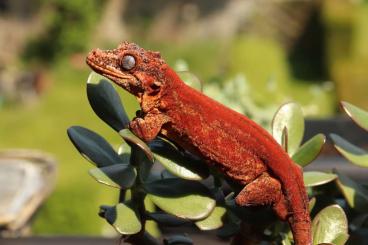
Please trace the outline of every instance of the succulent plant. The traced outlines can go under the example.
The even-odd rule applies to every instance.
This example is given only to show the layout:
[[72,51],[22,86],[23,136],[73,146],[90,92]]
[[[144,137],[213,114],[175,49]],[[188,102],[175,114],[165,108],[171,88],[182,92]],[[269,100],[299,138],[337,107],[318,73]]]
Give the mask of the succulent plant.
[[[224,179],[220,172],[208,167],[201,159],[182,150],[171,142],[159,137],[147,144],[133,134],[128,128],[129,119],[117,93],[109,82],[92,72],[87,82],[87,95],[91,106],[97,115],[122,137],[122,144],[116,151],[104,138],[92,131],[80,126],[73,126],[68,129],[68,136],[79,152],[97,168],[90,169],[89,174],[100,183],[120,189],[119,203],[114,206],[101,205],[99,214],[121,234],[124,240],[133,244],[193,244],[188,236],[177,235],[166,238],[161,242],[150,229],[150,224],[156,225],[177,226],[192,223],[201,230],[217,230],[217,235],[223,238],[232,239],[232,244],[238,244],[239,236],[259,241],[277,241],[283,244],[293,244],[289,227],[276,219],[269,210],[240,207],[235,204],[234,194],[239,186]],[[317,157],[325,141],[325,137],[320,133],[301,145],[304,132],[304,119],[300,106],[294,103],[288,103],[279,108],[272,122],[272,132],[275,138],[285,149],[296,163],[304,167]],[[314,244],[325,243],[340,245],[344,244],[348,238],[346,217],[344,211],[337,204],[332,204],[320,210],[313,220],[313,228]],[[311,196],[317,195],[317,204],[321,196],[319,187],[327,185],[336,180],[338,174],[319,172],[304,172],[304,180]],[[316,205],[316,198],[311,198],[310,209]],[[244,230],[245,225],[253,227],[251,233]]]
[[[353,234],[357,234],[358,236],[354,242],[360,243],[368,239],[368,195],[368,187],[358,182],[346,175],[336,170],[336,174],[339,176],[338,181],[338,186],[347,204],[352,221],[350,225],[350,229]],[[334,143],[337,151],[348,160],[355,165],[364,168],[368,168],[368,151],[365,150],[351,143],[347,140],[340,136],[332,133],[330,136]],[[368,112],[354,105],[344,101],[342,101],[341,106],[349,117],[359,126],[368,132]]]

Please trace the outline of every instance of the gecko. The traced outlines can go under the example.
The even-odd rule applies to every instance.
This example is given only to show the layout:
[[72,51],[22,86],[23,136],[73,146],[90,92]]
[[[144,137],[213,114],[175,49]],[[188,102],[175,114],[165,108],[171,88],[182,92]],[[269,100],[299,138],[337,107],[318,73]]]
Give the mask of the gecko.
[[106,50],[94,49],[87,55],[86,62],[90,68],[110,80],[136,97],[140,106],[140,113],[130,122],[129,127],[134,134],[145,141],[150,142],[159,135],[167,138],[189,152],[203,158],[208,165],[216,168],[226,176],[244,187],[235,197],[236,204],[240,206],[271,206],[276,214],[280,219],[289,223],[293,236],[296,245],[312,245],[311,224],[308,206],[308,197],[304,185],[301,167],[294,163],[290,157],[268,132],[249,118],[232,110],[185,84],[176,73],[161,57],[160,53],[146,50],[133,43],[123,42],[116,49]]

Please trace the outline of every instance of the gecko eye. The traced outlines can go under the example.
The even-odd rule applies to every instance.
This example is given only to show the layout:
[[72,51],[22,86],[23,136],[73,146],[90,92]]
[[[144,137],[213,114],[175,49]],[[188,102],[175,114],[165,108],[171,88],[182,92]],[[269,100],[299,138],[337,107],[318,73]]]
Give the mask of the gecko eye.
[[122,67],[127,70],[131,70],[135,66],[136,62],[134,57],[130,55],[125,55],[122,60],[121,63]]

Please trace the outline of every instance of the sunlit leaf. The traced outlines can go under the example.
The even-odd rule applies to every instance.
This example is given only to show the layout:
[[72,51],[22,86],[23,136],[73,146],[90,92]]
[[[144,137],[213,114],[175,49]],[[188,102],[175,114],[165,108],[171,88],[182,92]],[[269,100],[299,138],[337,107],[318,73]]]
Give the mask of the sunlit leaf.
[[316,199],[317,198],[313,197],[309,200],[309,211],[310,213],[313,209],[316,203]]
[[342,245],[346,244],[346,243],[349,238],[349,234],[346,233],[342,233],[338,235],[332,242],[333,245]]
[[347,102],[342,101],[341,104],[343,108],[349,116],[350,117],[351,117],[354,122],[364,129],[368,131],[368,112],[362,109]]
[[292,156],[293,161],[303,167],[307,165],[313,161],[318,155],[321,151],[324,144],[326,140],[326,137],[322,134],[317,134],[309,140],[302,145]]
[[[112,85],[107,80],[101,79],[99,75],[93,72],[89,76],[87,83],[87,94],[89,102],[92,108],[97,115],[99,117],[110,126],[117,131],[119,131],[127,127],[129,123],[129,119],[126,113],[122,104],[119,96]],[[95,81],[96,79],[100,79],[96,85]]]
[[304,119],[303,114],[301,108],[298,104],[294,103],[287,103],[282,106],[276,113],[273,119],[272,124],[272,133],[277,142],[282,146],[283,136],[282,138],[284,128],[288,129],[287,130],[287,145],[288,152],[291,156],[297,151],[303,138],[304,132]]
[[220,206],[216,206],[209,216],[202,220],[195,222],[196,226],[201,230],[212,230],[217,229],[223,226],[223,220],[226,212],[226,208]]
[[107,206],[101,206],[101,211],[99,212],[103,214],[108,223],[110,224],[121,234],[126,235],[130,235],[138,233],[142,228],[142,227],[137,210],[134,209],[130,203],[120,203],[113,207]]
[[368,152],[352,144],[346,140],[339,136],[335,134],[331,134],[330,136],[332,140],[333,140],[335,144],[335,148],[347,159],[353,163],[359,166],[364,167],[368,167]]
[[287,234],[283,233],[281,233],[282,239],[281,244],[284,245],[292,245],[292,244]]
[[152,201],[161,209],[168,213],[185,219],[197,220],[205,218],[211,213],[214,208],[216,203],[208,189],[200,183],[196,181],[190,181],[173,178],[171,179],[163,179],[144,184],[144,187]]
[[347,218],[343,210],[340,206],[336,205],[332,205],[323,209],[317,214],[313,220],[312,225],[313,240],[313,244],[328,243],[335,243],[337,241],[342,245],[343,239],[348,237],[348,223]]
[[347,176],[336,170],[335,171],[338,176],[337,182],[338,186],[345,198],[349,206],[360,211],[368,211],[368,191],[358,183],[353,180]]
[[106,140],[102,137],[96,133],[86,128],[78,126],[72,126],[67,131],[68,135],[73,144],[84,157],[88,160],[95,164],[99,167],[103,167],[115,164],[121,163],[123,161],[120,157]]
[[[146,220],[145,225],[145,230],[151,235],[156,238],[158,238],[162,236],[162,235],[161,231],[157,222],[153,220]],[[151,213],[156,211],[156,207],[150,198],[146,196],[144,199],[144,206],[147,213]]]
[[150,149],[146,143],[136,136],[128,129],[124,129],[120,131],[119,132],[120,136],[128,143],[136,145],[141,148],[148,158],[149,160],[153,162],[154,160],[153,154]]
[[99,168],[96,168],[89,170],[89,174],[99,182],[113,187],[125,189],[129,188],[134,184],[136,177],[136,171],[131,165],[127,164],[117,164],[113,165]]
[[209,173],[208,169],[203,163],[196,160],[185,157],[175,146],[168,142],[159,139],[154,141],[149,144],[151,149],[154,153],[155,159],[160,163],[172,174],[176,176],[184,179],[193,180],[201,180],[208,177]]
[[303,173],[304,183],[306,187],[312,187],[321,185],[334,181],[337,177],[337,175],[331,173],[327,173],[315,171],[307,171]]

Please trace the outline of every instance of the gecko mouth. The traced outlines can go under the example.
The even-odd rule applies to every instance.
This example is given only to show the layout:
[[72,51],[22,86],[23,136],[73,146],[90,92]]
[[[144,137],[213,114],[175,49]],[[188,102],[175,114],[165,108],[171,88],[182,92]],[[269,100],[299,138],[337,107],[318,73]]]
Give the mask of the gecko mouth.
[[137,87],[140,83],[133,75],[124,73],[109,64],[114,63],[112,62],[104,62],[104,59],[100,59],[96,58],[96,51],[93,51],[87,56],[86,61],[87,65],[94,71],[99,74],[109,79],[118,85],[131,92],[134,90],[133,87]]

